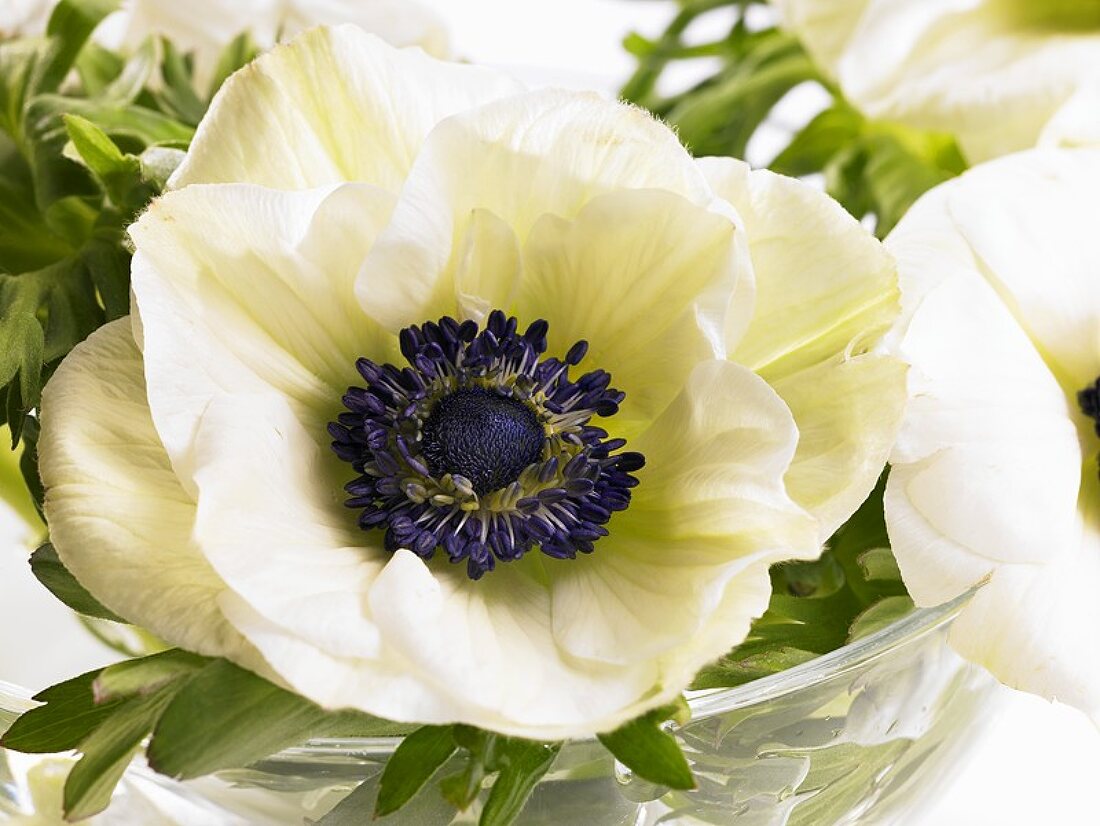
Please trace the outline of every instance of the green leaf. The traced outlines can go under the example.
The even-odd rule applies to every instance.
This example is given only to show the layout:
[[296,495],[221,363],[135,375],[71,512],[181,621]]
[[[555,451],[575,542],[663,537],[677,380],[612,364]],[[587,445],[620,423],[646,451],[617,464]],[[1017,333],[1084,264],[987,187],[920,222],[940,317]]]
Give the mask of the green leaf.
[[677,741],[662,725],[672,713],[671,707],[663,707],[650,712],[612,732],[599,735],[600,742],[622,763],[643,779],[672,789],[683,790],[695,789],[696,785],[690,766]]
[[378,735],[385,725],[368,715],[353,713],[328,713],[315,704],[225,660],[215,660],[191,677],[172,701],[156,726],[148,751],[149,762],[159,772],[178,779],[189,779],[224,769],[243,767],[288,747],[301,744],[313,737],[344,736],[363,732],[369,723]]
[[81,159],[101,184],[112,202],[117,206],[125,207],[129,194],[141,181],[141,163],[137,157],[123,153],[105,133],[89,120],[73,114],[65,114],[63,119],[68,135]]
[[196,126],[205,113],[206,105],[197,95],[193,85],[191,71],[184,57],[167,38],[161,38],[160,46],[162,54],[161,68],[162,86],[154,92],[161,109],[182,122]]
[[508,826],[519,816],[539,781],[551,768],[561,748],[561,743],[543,743],[514,739],[510,739],[499,754],[498,760],[502,768],[492,787],[479,821],[479,826]]
[[440,789],[444,798],[460,811],[465,811],[477,797],[482,787],[482,782],[492,770],[492,766],[495,761],[495,750],[500,736],[468,726],[461,725],[453,727],[453,735],[457,744],[467,752],[467,760],[462,770],[443,779],[440,784]]
[[65,567],[52,544],[47,542],[38,548],[30,557],[30,563],[33,574],[50,592],[66,605],[78,613],[122,623],[126,621],[105,607],[88,592]]
[[458,748],[454,738],[454,726],[424,726],[406,737],[390,758],[382,775],[375,807],[375,817],[382,817],[400,809],[421,789]]
[[45,704],[23,713],[0,739],[0,746],[23,753],[38,754],[59,753],[76,749],[80,743],[113,714],[122,702],[112,702],[96,705],[92,686],[101,671],[95,670],[51,687],[37,694],[33,699]]
[[47,33],[53,44],[53,53],[48,63],[43,69],[41,79],[37,85],[37,90],[51,90],[56,89],[74,64],[81,50],[93,31],[104,18],[118,8],[120,0],[61,0],[54,9],[48,22]]
[[129,660],[104,668],[93,682],[93,693],[98,704],[131,697],[149,695],[170,683],[191,677],[211,661],[207,658],[177,649],[171,649],[138,659]]
[[851,107],[843,103],[838,103],[820,113],[807,124],[776,157],[768,166],[778,173],[793,176],[803,176],[822,171],[832,158],[858,139],[863,126],[863,118]]
[[848,641],[853,641],[870,635],[909,615],[915,608],[913,601],[909,596],[894,596],[884,598],[869,607],[855,618],[851,627]]
[[124,701],[112,714],[109,720],[94,730],[80,745],[82,756],[74,766],[65,783],[63,805],[66,819],[72,821],[87,818],[107,808],[117,784],[147,735],[176,690],[176,684],[169,684],[149,694]]

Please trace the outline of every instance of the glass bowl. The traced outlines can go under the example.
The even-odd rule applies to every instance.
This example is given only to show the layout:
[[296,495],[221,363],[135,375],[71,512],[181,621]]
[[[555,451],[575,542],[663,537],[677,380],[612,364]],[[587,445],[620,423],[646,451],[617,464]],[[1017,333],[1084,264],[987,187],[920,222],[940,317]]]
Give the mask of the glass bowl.
[[[672,792],[635,777],[593,741],[568,743],[535,791],[518,823],[526,825],[653,826],[660,824],[737,824],[741,826],[784,826],[894,822],[933,789],[979,732],[994,684],[986,672],[962,661],[946,644],[948,628],[962,603],[958,601],[940,607],[917,611],[877,633],[790,670],[731,689],[698,692],[691,696],[692,720],[675,731],[691,761],[699,784],[694,792]],[[130,767],[107,813],[97,824],[301,824],[320,819],[361,783],[368,783],[363,814],[346,822],[369,822],[377,780],[399,741],[398,737],[345,740],[319,740],[281,753],[248,768],[181,784],[155,774],[139,760]],[[58,806],[64,764],[38,765],[41,759],[0,752],[0,822],[30,811],[32,790],[39,806]],[[485,796],[457,817],[430,785],[402,811],[376,822],[425,825],[475,824]],[[0,683],[0,731],[28,706],[29,692]]]

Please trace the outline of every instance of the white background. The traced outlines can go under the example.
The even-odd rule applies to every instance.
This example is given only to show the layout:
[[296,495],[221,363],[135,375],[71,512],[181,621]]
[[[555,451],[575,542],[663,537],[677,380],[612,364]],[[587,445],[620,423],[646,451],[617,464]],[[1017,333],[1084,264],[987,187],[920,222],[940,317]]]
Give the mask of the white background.
[[[1100,734],[1081,713],[1004,689],[994,708],[995,723],[959,766],[952,782],[943,788],[928,790],[928,807],[910,813],[903,826],[1057,826],[1100,822],[1100,815],[1093,804],[1095,784],[1100,783]],[[633,60],[618,44],[629,30],[658,35],[674,10],[674,3],[659,0],[421,0],[435,7],[450,23],[457,53],[472,60],[511,67],[533,82],[570,85],[612,92],[629,75]],[[109,661],[112,655],[91,640],[74,618],[31,579],[18,525],[0,505],[0,678],[37,688]]]

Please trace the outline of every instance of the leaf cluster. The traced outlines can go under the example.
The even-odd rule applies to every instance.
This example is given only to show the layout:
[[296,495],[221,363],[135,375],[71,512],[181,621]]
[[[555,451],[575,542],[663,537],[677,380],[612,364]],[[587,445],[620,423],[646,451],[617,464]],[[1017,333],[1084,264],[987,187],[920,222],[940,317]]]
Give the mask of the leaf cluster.
[[37,755],[77,750],[81,755],[65,782],[63,810],[68,820],[80,820],[104,810],[130,761],[148,739],[146,752],[150,765],[161,774],[185,780],[227,769],[244,767],[281,750],[320,737],[352,737],[404,733],[401,726],[357,712],[327,712],[316,705],[229,662],[173,649],[87,673],[45,690],[33,699],[44,704],[20,716],[0,740],[0,747]]
[[[752,6],[764,6],[763,0],[687,0],[661,37],[652,40],[635,33],[628,36],[623,46],[638,59],[638,67],[621,91],[622,98],[650,109],[677,129],[683,142],[697,155],[744,157],[750,140],[768,120],[776,104],[799,85],[816,82],[831,98],[831,104],[795,133],[788,145],[769,162],[770,169],[790,176],[824,175],[826,190],[858,219],[873,219],[876,233],[883,238],[922,193],[965,170],[966,164],[952,136],[915,130],[897,124],[867,119],[845,100],[837,86],[824,76],[795,37],[775,26],[753,26]],[[718,67],[683,91],[668,96],[660,93],[661,83],[675,67],[702,57],[717,59]],[[722,8],[736,12],[729,33],[706,44],[685,43],[685,37],[695,20]]]
[[[89,39],[96,26],[118,6],[118,0],[61,0],[52,14],[44,37],[0,41],[0,425],[9,424],[14,448],[25,435],[45,380],[70,349],[101,325],[129,312],[129,258],[124,229],[161,189],[185,150],[210,99],[210,91],[197,92],[193,86],[189,60],[165,40],[154,37],[126,57],[103,48]],[[218,82],[253,56],[255,50],[244,36],[227,48],[218,73]],[[34,449],[25,452],[29,486],[33,487]]]

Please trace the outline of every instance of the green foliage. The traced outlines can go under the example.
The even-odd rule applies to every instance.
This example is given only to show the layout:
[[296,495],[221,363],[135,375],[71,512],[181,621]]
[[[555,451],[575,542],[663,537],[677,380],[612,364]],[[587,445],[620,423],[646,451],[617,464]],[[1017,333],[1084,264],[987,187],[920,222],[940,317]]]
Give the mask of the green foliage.
[[65,567],[52,544],[47,542],[40,546],[30,557],[32,572],[42,585],[63,603],[78,613],[93,617],[119,622],[125,621],[106,608],[87,591]]
[[[830,94],[833,103],[804,126],[768,165],[774,171],[793,176],[824,175],[827,191],[856,217],[873,219],[876,233],[883,238],[923,192],[963,171],[967,166],[951,136],[917,131],[897,124],[867,119],[847,102],[836,87],[818,70],[795,37],[775,27],[751,28],[744,10],[764,0],[698,0],[684,3],[664,34],[654,41],[632,33],[623,44],[638,60],[638,68],[620,92],[625,99],[646,107],[676,127],[683,142],[697,155],[724,155],[743,158],[750,140],[786,93],[806,82],[816,82]],[[684,91],[667,97],[659,94],[659,84],[671,63],[705,56],[720,59],[719,68]],[[718,8],[736,10],[735,22],[725,36],[704,44],[685,44],[683,35],[699,16]]]
[[[45,37],[0,42],[0,397],[3,413],[0,423],[9,423],[16,444],[24,434],[26,421],[39,402],[42,385],[69,350],[99,326],[128,312],[129,256],[125,243],[125,228],[160,190],[179,158],[170,152],[186,147],[209,100],[208,90],[193,89],[187,59],[169,44],[151,40],[125,58],[88,41],[93,29],[118,5],[117,0],[63,0],[52,14]],[[225,72],[233,70],[255,54],[246,38],[235,41],[222,60]]]
[[454,738],[454,726],[424,726],[405,738],[388,762],[382,776],[375,806],[375,817],[382,817],[400,809],[421,789],[458,748]]
[[665,723],[681,711],[679,705],[658,708],[632,721],[613,731],[599,735],[599,740],[620,762],[642,778],[659,785],[678,790],[693,789],[697,786],[690,767],[677,741],[665,728]]

